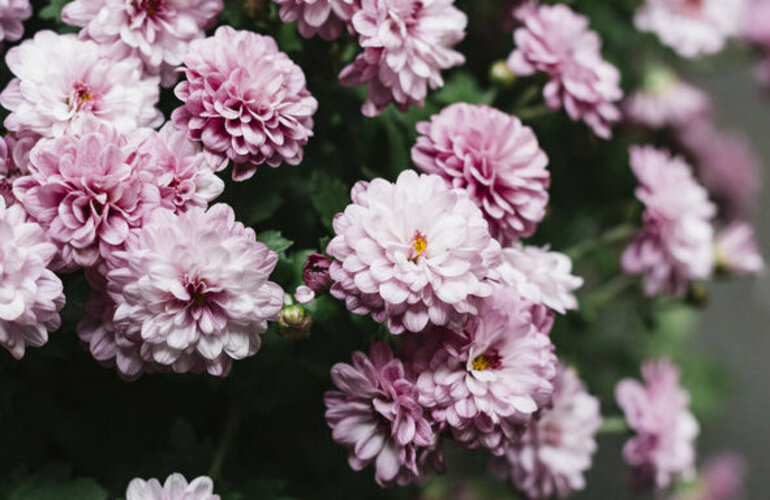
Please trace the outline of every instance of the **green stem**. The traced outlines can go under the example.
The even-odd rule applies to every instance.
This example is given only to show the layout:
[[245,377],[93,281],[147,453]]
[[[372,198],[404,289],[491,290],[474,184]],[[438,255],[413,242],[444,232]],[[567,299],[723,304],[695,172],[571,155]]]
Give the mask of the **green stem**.
[[625,433],[629,431],[629,427],[624,417],[618,416],[613,416],[609,417],[604,417],[602,424],[599,430],[599,433],[604,434],[612,434]]
[[565,252],[573,261],[578,260],[587,254],[602,246],[611,245],[629,238],[633,235],[636,229],[631,223],[623,223],[610,229],[608,229],[596,238],[582,242],[565,251]]
[[597,308],[606,304],[618,296],[634,283],[635,279],[628,275],[622,273],[613,277],[590,292],[585,300],[586,304],[592,308]]
[[535,119],[552,113],[552,110],[544,104],[530,107],[526,107],[518,110],[516,116],[523,121]]
[[224,430],[220,439],[219,445],[212,461],[208,474],[214,481],[220,478],[225,460],[231,443],[240,422],[240,415],[235,404],[232,404],[229,409]]
[[531,85],[524,90],[516,101],[513,107],[513,114],[517,114],[522,110],[522,108],[528,104],[540,94],[541,88],[539,85]]

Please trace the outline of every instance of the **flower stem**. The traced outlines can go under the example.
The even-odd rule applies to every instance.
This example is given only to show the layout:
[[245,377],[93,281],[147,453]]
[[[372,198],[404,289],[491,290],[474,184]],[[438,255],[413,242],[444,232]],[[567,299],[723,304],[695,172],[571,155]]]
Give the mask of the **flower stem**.
[[628,275],[621,273],[611,278],[590,292],[585,299],[585,303],[592,309],[596,309],[606,304],[617,297],[636,281],[634,278]]
[[584,241],[564,251],[573,261],[578,260],[601,246],[611,245],[629,238],[634,234],[636,228],[631,223],[622,223],[605,231],[596,238]]
[[532,120],[551,113],[553,111],[545,105],[543,104],[530,107],[521,108],[516,112],[517,117],[523,121],[528,120]]
[[221,475],[224,463],[226,457],[231,443],[240,422],[240,415],[235,404],[231,404],[229,409],[224,430],[220,439],[219,445],[212,461],[208,474],[213,480],[219,479]]
[[602,424],[599,430],[599,433],[604,434],[614,434],[625,433],[629,431],[629,427],[624,417],[618,416],[612,416],[608,417],[604,417]]

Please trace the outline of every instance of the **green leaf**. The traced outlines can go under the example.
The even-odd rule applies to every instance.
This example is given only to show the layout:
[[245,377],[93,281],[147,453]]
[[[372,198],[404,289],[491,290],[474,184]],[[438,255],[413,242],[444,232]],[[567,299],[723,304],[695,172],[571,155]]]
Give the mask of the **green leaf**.
[[270,249],[279,254],[284,254],[285,251],[293,245],[293,241],[287,239],[283,237],[280,231],[276,230],[270,230],[262,232],[258,236],[258,240],[266,245]]
[[464,102],[474,104],[485,104],[489,105],[494,99],[495,94],[493,90],[484,91],[480,88],[478,83],[474,77],[467,73],[459,72],[453,75],[442,89],[434,94],[433,98],[437,101],[444,104],[450,104],[458,102]]
[[248,210],[247,221],[248,225],[252,226],[258,224],[267,220],[274,215],[282,203],[282,198],[277,190],[273,190],[260,193],[258,200],[250,204]]
[[40,18],[45,19],[55,20],[59,21],[60,17],[61,11],[65,5],[70,1],[68,0],[50,0],[47,6],[40,10],[39,14],[38,14]]
[[51,464],[43,469],[38,473],[27,477],[17,486],[13,487],[7,496],[7,500],[69,500],[73,499],[84,500],[105,500],[109,497],[107,491],[96,483],[93,479],[87,478],[69,479],[71,472],[71,467],[64,464]]
[[337,178],[333,178],[319,171],[315,171],[312,177],[311,182],[314,187],[315,191],[311,196],[311,201],[314,207],[321,217],[321,221],[327,229],[332,229],[332,222],[335,214],[342,211],[349,202],[350,198],[349,189],[342,181]]

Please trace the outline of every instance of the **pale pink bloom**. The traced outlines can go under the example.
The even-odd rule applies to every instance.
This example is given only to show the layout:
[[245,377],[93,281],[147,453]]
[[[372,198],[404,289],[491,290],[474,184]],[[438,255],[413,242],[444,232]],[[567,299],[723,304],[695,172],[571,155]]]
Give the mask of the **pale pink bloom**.
[[155,478],[147,480],[136,478],[131,481],[126,492],[126,500],[220,500],[220,496],[213,493],[214,487],[212,479],[206,476],[200,476],[188,483],[184,476],[178,473],[169,475],[163,485]]
[[13,183],[16,179],[29,173],[29,155],[32,148],[39,138],[36,134],[27,132],[16,134],[8,134],[0,140],[0,197],[4,198],[7,206],[16,201],[12,191],[12,187]]
[[493,466],[511,482],[514,488],[529,498],[567,497],[571,492],[584,489],[586,485],[584,474],[592,465],[592,456],[597,448],[595,437],[602,423],[599,400],[588,393],[584,384],[573,369],[560,366],[556,376],[553,381],[554,387],[552,406],[546,409],[528,425],[522,437],[508,448],[504,458],[496,459]]
[[29,0],[3,0],[0,4],[0,41],[16,41],[22,38],[24,31],[22,22],[32,16],[32,7]]
[[750,0],[747,7],[742,28],[742,37],[749,42],[759,46],[764,52],[764,57],[756,69],[756,76],[764,86],[770,86],[770,1],[766,0]]
[[703,464],[699,473],[698,481],[691,487],[682,493],[675,496],[673,500],[739,500],[745,498],[742,491],[746,472],[746,462],[740,455],[728,452],[723,452],[715,456],[709,457]]
[[95,265],[100,258],[107,256],[124,242],[131,228],[140,226],[146,214],[159,204],[159,194],[156,186],[143,180],[142,154],[137,154],[139,131],[129,136],[119,133],[113,126],[87,117],[74,124],[70,133],[60,137],[41,139],[30,153],[30,175],[16,180],[13,188],[14,194],[34,220],[39,222],[61,247],[62,268],[71,269],[74,264],[85,267]]
[[423,172],[441,175],[451,187],[465,189],[482,210],[490,226],[491,234],[504,243],[532,235],[545,214],[551,175],[547,169],[548,158],[539,145],[534,132],[515,117],[491,107],[459,103],[447,107],[429,121],[417,123],[417,130],[421,134],[412,150],[412,160]]
[[135,56],[141,58],[146,73],[153,76],[160,75],[163,86],[171,86],[176,82],[178,73],[174,70],[182,64],[182,58],[190,41],[204,37],[204,30],[212,24],[224,6],[222,0],[76,0],[65,5],[61,13],[62,22],[70,25],[81,27],[80,38],[93,40],[102,45],[109,46],[116,55]]
[[635,146],[630,149],[631,167],[639,182],[635,195],[646,207],[643,215],[644,228],[638,232],[622,256],[622,267],[627,274],[644,275],[644,291],[649,296],[661,294],[679,295],[685,292],[690,281],[711,277],[714,260],[713,250],[714,232],[711,221],[716,212],[716,207],[709,201],[707,191],[697,183],[688,164],[681,157],[673,157],[666,151],[647,146]]
[[656,68],[646,73],[643,88],[634,93],[626,99],[623,110],[625,118],[628,122],[654,129],[669,127],[679,128],[688,126],[698,120],[702,120],[711,114],[711,100],[706,92],[678,78],[675,74],[668,70]]
[[679,369],[666,358],[655,361],[647,361],[641,366],[644,385],[633,379],[622,379],[615,388],[616,400],[623,411],[629,426],[637,434],[625,444],[623,451],[624,460],[633,468],[639,481],[665,489],[678,478],[689,479],[695,475],[695,440],[699,432],[699,425],[689,410],[689,393],[679,385]]
[[361,8],[352,16],[352,25],[359,38],[359,45],[364,49],[353,62],[343,69],[339,76],[341,84],[347,86],[367,85],[367,97],[361,112],[368,117],[377,116],[391,101],[403,112],[411,105],[422,106],[428,90],[442,87],[444,83],[440,71],[465,63],[464,56],[452,48],[464,38],[468,17],[454,6],[454,0],[361,0]]
[[339,390],[325,393],[326,414],[325,418],[332,431],[333,440],[349,449],[348,462],[352,469],[358,471],[371,464],[375,467],[375,479],[380,486],[403,485],[424,481],[431,469],[442,469],[443,457],[428,413],[420,406],[413,376],[400,360],[394,357],[390,348],[385,342],[377,342],[372,346],[368,358],[363,352],[354,352],[352,365],[338,363],[331,368],[331,379]]
[[523,25],[513,32],[516,48],[508,57],[508,66],[514,74],[525,76],[544,71],[550,78],[543,91],[547,106],[552,109],[564,108],[572,120],[583,120],[598,137],[611,138],[611,126],[622,117],[616,104],[622,97],[622,91],[619,86],[620,74],[617,68],[603,59],[601,53],[601,41],[597,33],[589,29],[587,18],[574,12],[567,5],[557,5],[527,6],[516,11]]
[[758,245],[753,227],[749,223],[741,221],[734,221],[718,233],[715,241],[716,255],[716,264],[728,272],[735,274],[761,274],[764,270],[765,264]]
[[572,260],[566,255],[558,252],[552,251],[547,247],[543,247],[515,244],[502,250],[502,262],[498,270],[501,281],[505,284],[516,289],[519,295],[534,303],[543,305],[561,314],[565,314],[567,310],[578,309],[578,304],[574,291],[582,286],[583,279],[572,274]]
[[655,33],[663,44],[669,46],[681,56],[687,58],[694,58],[699,56],[717,53],[723,49],[728,38],[738,34],[746,6],[744,0],[645,0],[644,4],[637,12],[634,18],[634,25],[641,31]]
[[279,16],[284,23],[298,22],[298,31],[304,38],[310,38],[317,34],[325,40],[334,40],[342,34],[344,28],[348,26],[355,11],[360,8],[360,0],[273,0],[280,7]]
[[304,147],[312,135],[313,115],[317,108],[317,102],[307,90],[304,72],[284,53],[279,51],[275,39],[248,31],[236,31],[227,25],[216,29],[214,36],[191,42],[184,59],[186,80],[176,85],[175,94],[184,104],[172,112],[173,125],[185,131],[191,140],[202,141],[205,148],[214,153],[225,156],[234,161],[233,180],[246,180],[255,174],[258,165],[265,163],[275,168],[284,162],[295,166],[302,161]]
[[158,78],[143,76],[140,60],[131,57],[115,60],[105,56],[105,48],[91,41],[78,40],[75,35],[59,35],[51,31],[44,30],[36,33],[34,37],[9,50],[6,56],[6,62],[14,77],[0,95],[0,105],[11,111],[4,123],[6,128],[16,132],[28,130],[45,137],[57,137],[63,135],[76,117],[93,116],[111,124],[120,132],[129,132],[139,127],[160,125],[163,119],[162,114],[155,107],[159,98]]
[[116,306],[113,321],[123,336],[133,341],[142,343],[141,353],[144,360],[169,367],[175,372],[206,371],[212,375],[226,376],[233,361],[254,355],[261,345],[261,336],[267,329],[267,321],[274,318],[281,308],[284,294],[279,286],[268,280],[278,260],[278,255],[256,240],[254,231],[235,220],[232,208],[224,204],[217,204],[206,210],[194,206],[179,215],[164,209],[156,209],[141,228],[131,232],[125,243],[124,250],[114,252],[108,261],[107,288]]
[[557,362],[549,337],[537,329],[529,312],[531,304],[517,295],[514,290],[501,290],[485,302],[484,307],[461,331],[438,330],[423,334],[428,345],[435,344],[436,348],[415,355],[415,372],[419,374],[417,381],[421,404],[430,409],[433,417],[439,424],[448,426],[456,440],[471,448],[481,446],[500,456],[535,413],[549,404],[553,389],[551,381],[555,375]]
[[48,268],[58,249],[49,239],[41,226],[30,220],[20,204],[7,206],[4,198],[0,197],[0,342],[17,360],[23,357],[27,346],[40,347],[48,341],[48,333],[59,328],[61,321],[59,313],[65,302],[62,281]]
[[462,325],[468,317],[477,313],[480,300],[492,294],[493,286],[487,279],[500,262],[500,245],[489,234],[487,224],[480,210],[462,189],[449,189],[441,177],[434,175],[419,175],[410,169],[401,173],[395,184],[382,179],[357,183],[351,191],[352,203],[334,218],[335,235],[325,251],[333,258],[329,271],[332,280],[331,295],[344,301],[350,311],[357,314],[370,314],[377,322],[385,322],[392,333],[399,334],[405,331],[420,332],[430,325]]

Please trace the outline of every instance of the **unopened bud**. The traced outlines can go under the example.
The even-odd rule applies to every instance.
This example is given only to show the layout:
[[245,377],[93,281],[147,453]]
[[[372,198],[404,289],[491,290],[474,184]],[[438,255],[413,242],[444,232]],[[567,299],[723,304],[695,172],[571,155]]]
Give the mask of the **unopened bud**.
[[297,339],[307,337],[312,323],[312,317],[301,304],[292,304],[290,305],[285,305],[279,313],[278,332],[282,337],[289,339]]
[[506,61],[502,60],[497,60],[490,68],[489,75],[491,80],[493,83],[502,87],[511,87],[514,83],[516,79],[516,75],[510,71]]
[[329,274],[329,268],[331,262],[329,258],[323,255],[315,253],[308,256],[303,268],[303,278],[305,285],[318,295],[328,292],[331,285],[331,278]]

